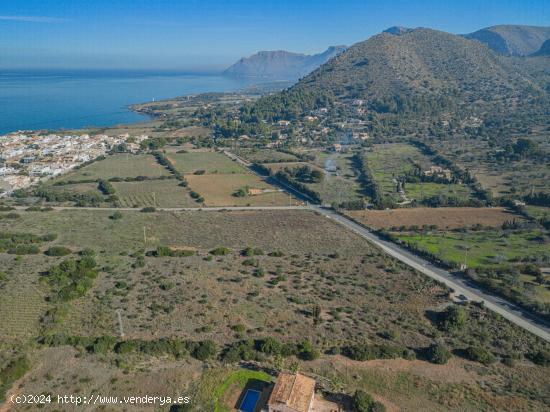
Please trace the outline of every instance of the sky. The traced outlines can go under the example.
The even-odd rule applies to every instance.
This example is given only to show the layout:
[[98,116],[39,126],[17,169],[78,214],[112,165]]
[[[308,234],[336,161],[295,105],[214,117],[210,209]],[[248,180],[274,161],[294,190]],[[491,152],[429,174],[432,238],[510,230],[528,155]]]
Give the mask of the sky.
[[248,56],[260,50],[286,50],[311,54],[323,51],[330,45],[350,45],[374,35],[391,26],[428,27],[455,33],[466,33],[495,24],[518,24],[550,26],[550,0],[379,0],[156,0],[0,0],[0,69],[36,69],[40,68],[73,69],[132,69],[210,71],[221,70],[243,56]]

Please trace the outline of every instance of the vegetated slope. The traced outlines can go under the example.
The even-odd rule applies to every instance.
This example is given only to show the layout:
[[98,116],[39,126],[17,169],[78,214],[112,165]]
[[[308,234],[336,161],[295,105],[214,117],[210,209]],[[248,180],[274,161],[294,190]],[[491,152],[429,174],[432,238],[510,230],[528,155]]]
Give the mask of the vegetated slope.
[[398,36],[384,33],[354,45],[306,77],[293,87],[291,91],[308,91],[317,90],[330,93],[338,99],[364,99],[371,110],[378,112],[415,112],[455,110],[459,105],[468,110],[488,104],[509,109],[521,102],[537,97],[544,93],[539,86],[515,70],[506,62],[483,45],[451,34],[428,29],[416,29]]
[[498,25],[479,30],[463,36],[467,38],[480,41],[496,52],[504,55],[521,56],[529,55],[539,50],[543,43],[550,38],[550,27],[525,26],[521,25]]
[[259,77],[289,79],[296,79],[307,74],[338,54],[345,50],[345,46],[332,46],[322,53],[311,55],[299,54],[286,51],[261,51],[249,57],[241,59],[222,73],[226,75],[246,77]]
[[550,39],[549,39],[544,42],[539,50],[532,55],[533,56],[550,56]]

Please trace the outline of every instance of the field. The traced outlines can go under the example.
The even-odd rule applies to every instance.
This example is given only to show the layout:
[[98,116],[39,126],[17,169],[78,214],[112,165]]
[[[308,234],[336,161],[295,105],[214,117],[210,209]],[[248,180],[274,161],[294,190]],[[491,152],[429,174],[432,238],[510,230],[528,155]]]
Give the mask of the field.
[[424,253],[453,267],[458,268],[464,263],[468,269],[465,273],[475,281],[493,291],[528,308],[541,316],[548,317],[550,305],[550,284],[543,270],[550,266],[550,242],[547,235],[537,229],[520,229],[516,230],[484,230],[478,231],[413,233],[409,232],[392,232],[391,236],[411,248]]
[[[511,403],[525,410],[543,410],[550,397],[547,370],[520,357],[513,369],[498,362],[489,367],[454,356],[447,365],[434,365],[423,360],[391,359],[364,362],[352,361],[334,353],[332,349],[363,342],[382,345],[403,345],[411,354],[441,340],[457,351],[473,344],[482,344],[501,356],[509,352],[524,354],[544,346],[541,341],[474,305],[464,307],[470,318],[464,329],[451,334],[438,328],[432,317],[449,305],[448,290],[388,257],[358,236],[327,219],[307,211],[171,212],[144,213],[123,211],[121,220],[110,219],[112,212],[99,209],[20,213],[20,218],[12,221],[0,220],[0,231],[57,234],[57,238],[40,245],[41,252],[54,245],[70,247],[75,253],[91,247],[101,270],[88,292],[64,304],[53,322],[43,315],[55,304],[43,298],[55,292],[40,280],[44,271],[67,258],[40,255],[15,256],[0,252],[0,260],[8,276],[0,286],[3,298],[0,307],[11,315],[0,317],[1,345],[5,354],[25,350],[32,366],[19,385],[22,392],[80,393],[192,395],[195,411],[208,411],[216,400],[230,401],[232,390],[240,388],[243,380],[232,375],[239,368],[225,366],[214,358],[207,361],[209,367],[187,355],[180,357],[150,353],[98,352],[78,346],[36,344],[42,335],[92,337],[110,336],[124,340],[173,338],[214,341],[218,349],[242,340],[272,337],[291,343],[307,339],[322,351],[318,360],[309,361],[287,356],[280,362],[264,355],[259,362],[260,368],[290,369],[297,362],[300,370],[315,376],[325,389],[353,393],[354,388],[363,388],[390,407],[406,408],[412,404],[420,410],[471,410],[496,409]],[[191,256],[158,257],[150,253],[161,245],[195,252]],[[243,252],[247,246],[256,249],[251,255]],[[316,307],[320,313],[316,319],[312,314]],[[250,376],[245,372],[236,372],[238,376]],[[136,264],[140,255],[144,264]],[[223,253],[214,252],[223,246]]]
[[413,183],[408,181],[404,186],[404,194],[397,193],[397,180],[407,174],[413,173],[415,165],[419,166],[421,171],[425,171],[435,164],[417,148],[411,145],[398,143],[394,144],[384,144],[374,145],[372,149],[366,152],[367,165],[372,172],[374,180],[379,188],[381,195],[390,197],[396,203],[409,203],[414,200],[419,201],[436,196],[453,197],[465,200],[470,198],[471,192],[469,188],[463,184],[423,182]]
[[[513,195],[523,196],[533,191],[548,191],[548,182],[550,178],[550,169],[547,164],[535,162],[529,159],[522,159],[514,161],[497,161],[491,158],[495,155],[495,148],[491,147],[485,139],[463,141],[465,140],[457,138],[457,139],[439,141],[437,149],[464,169],[470,170],[484,188],[491,190],[494,196]],[[537,142],[540,148],[548,152],[548,137],[544,135],[539,136],[533,135],[529,138]]]
[[58,180],[64,181],[71,180],[75,181],[91,179],[106,179],[114,177],[119,177],[121,178],[143,176],[152,177],[169,176],[169,172],[158,163],[152,155],[142,154],[143,155],[120,154],[107,156],[106,159],[95,162],[89,165],[61,176]]
[[[296,205],[300,203],[296,200],[291,198],[285,193],[280,191],[257,176],[250,173],[244,174],[221,174],[191,175],[185,176],[189,183],[189,188],[198,193],[204,198],[204,205],[209,206],[277,206]],[[266,191],[256,195],[246,195],[242,197],[238,197],[234,195],[238,190],[246,187],[253,189],[258,189]]]
[[203,170],[207,174],[225,174],[244,173],[248,171],[237,163],[233,161],[226,156],[220,153],[207,151],[194,151],[186,153],[169,153],[168,158],[174,165],[179,172],[185,174],[191,174],[199,170]]
[[395,227],[409,227],[414,226],[421,227],[425,225],[430,226],[435,225],[437,228],[444,229],[471,228],[477,225],[493,227],[499,227],[505,222],[514,220],[519,221],[524,219],[520,216],[508,211],[503,208],[403,208],[401,209],[377,210],[347,211],[346,214],[367,226],[376,229],[381,229]]
[[160,180],[137,182],[117,182],[113,183],[121,207],[142,207],[147,206],[171,208],[184,207],[196,207],[197,203],[189,196],[189,190],[178,185],[179,181],[172,179],[167,180]]
[[340,204],[344,202],[356,200],[363,198],[361,187],[357,181],[357,177],[352,165],[350,154],[342,154],[338,153],[330,154],[323,152],[314,152],[316,157],[314,161],[310,162],[291,162],[265,163],[264,166],[269,168],[274,173],[285,168],[291,169],[306,166],[323,171],[324,175],[322,182],[318,183],[305,183],[306,186],[319,194],[324,204]]
[[233,151],[236,155],[250,162],[255,163],[268,163],[285,162],[289,162],[298,161],[298,158],[292,154],[286,153],[272,149],[255,149],[243,148]]
[[473,268],[498,265],[507,263],[516,262],[522,258],[531,256],[550,261],[550,250],[548,242],[540,231],[517,231],[511,232],[487,231],[472,231],[466,233],[444,232],[431,232],[427,234],[398,234],[399,239],[427,252],[439,257],[443,260],[457,266],[466,259],[467,265]]

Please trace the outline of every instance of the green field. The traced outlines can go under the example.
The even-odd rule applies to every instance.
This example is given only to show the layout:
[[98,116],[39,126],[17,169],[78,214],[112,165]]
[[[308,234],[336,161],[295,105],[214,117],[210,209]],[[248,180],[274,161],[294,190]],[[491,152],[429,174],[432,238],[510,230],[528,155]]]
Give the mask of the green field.
[[208,174],[220,174],[243,173],[248,172],[245,168],[230,159],[226,156],[220,153],[207,151],[192,151],[194,152],[182,153],[172,153],[168,154],[168,158],[174,165],[178,171],[184,174],[191,174],[199,170],[203,170]]
[[469,199],[471,195],[471,190],[466,186],[462,184],[447,184],[428,182],[406,183],[404,187],[404,196],[396,191],[397,179],[408,173],[413,172],[415,164],[419,165],[422,170],[427,170],[430,166],[435,165],[431,160],[418,149],[411,144],[386,144],[374,145],[372,149],[366,152],[367,165],[371,170],[373,177],[379,188],[381,195],[388,196],[394,201],[398,203],[406,203],[413,200],[421,201],[424,199],[436,196],[455,197],[465,200]]
[[394,233],[398,239],[410,244],[414,247],[438,257],[444,261],[457,266],[466,260],[467,266],[473,268],[499,265],[509,263],[513,263],[527,257],[550,258],[550,245],[542,232],[535,230],[525,231],[505,232],[494,230],[496,231],[472,231],[463,233],[457,232],[431,232],[426,234],[406,233]]
[[139,155],[125,154],[118,154],[107,156],[106,159],[95,162],[87,166],[70,172],[57,179],[61,181],[73,180],[75,181],[93,179],[108,179],[114,177],[119,177],[121,178],[143,176],[152,177],[169,176],[169,172],[165,168],[158,164],[156,160],[152,155],[144,154]]

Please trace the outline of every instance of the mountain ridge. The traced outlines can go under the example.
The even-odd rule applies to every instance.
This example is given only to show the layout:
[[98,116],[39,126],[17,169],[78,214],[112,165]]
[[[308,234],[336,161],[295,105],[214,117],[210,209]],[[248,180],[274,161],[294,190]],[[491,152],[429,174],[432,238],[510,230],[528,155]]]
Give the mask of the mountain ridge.
[[320,53],[312,55],[291,52],[283,50],[267,51],[260,51],[248,57],[244,57],[234,64],[223,71],[223,75],[242,77],[277,78],[286,79],[297,79],[306,75],[327,61],[345,50],[347,46],[330,46],[324,51]]
[[513,56],[528,56],[538,51],[544,42],[550,38],[550,27],[540,26],[512,25],[496,25],[478,30],[472,33],[461,35],[464,37],[472,40],[476,40],[487,45],[491,49],[499,54]]

